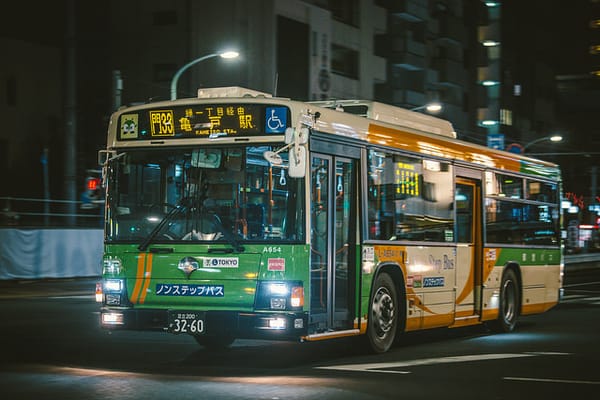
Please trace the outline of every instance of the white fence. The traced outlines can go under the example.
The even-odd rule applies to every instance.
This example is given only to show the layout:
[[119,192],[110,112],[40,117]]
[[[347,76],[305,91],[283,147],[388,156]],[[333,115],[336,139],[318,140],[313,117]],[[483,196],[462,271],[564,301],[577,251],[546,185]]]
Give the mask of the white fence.
[[83,277],[100,276],[103,246],[103,229],[24,229],[0,228],[0,280]]

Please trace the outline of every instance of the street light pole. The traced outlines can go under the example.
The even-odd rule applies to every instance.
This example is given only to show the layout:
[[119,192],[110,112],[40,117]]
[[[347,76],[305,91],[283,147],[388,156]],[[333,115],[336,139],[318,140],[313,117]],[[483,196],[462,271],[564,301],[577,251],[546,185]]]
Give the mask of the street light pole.
[[239,55],[239,53],[232,51],[228,51],[226,52],[209,54],[193,60],[186,64],[177,71],[172,78],[170,88],[171,100],[177,100],[177,85],[179,78],[187,69],[196,64],[208,59],[217,57],[221,57],[226,59],[237,58]]
[[558,135],[552,135],[550,136],[542,137],[523,145],[523,153],[528,148],[535,144],[539,143],[543,141],[547,141],[548,140],[552,142],[559,142],[563,140],[562,136]]

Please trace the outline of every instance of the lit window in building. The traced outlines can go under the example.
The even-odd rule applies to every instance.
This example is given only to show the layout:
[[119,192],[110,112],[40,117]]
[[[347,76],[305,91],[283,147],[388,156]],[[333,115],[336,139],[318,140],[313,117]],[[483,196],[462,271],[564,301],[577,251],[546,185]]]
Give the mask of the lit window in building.
[[600,45],[596,44],[598,45],[594,45],[590,46],[589,53],[592,54],[599,54],[600,52]]
[[522,88],[521,89],[521,84],[515,84],[513,87],[513,95],[516,96],[521,96]]
[[505,109],[501,109],[500,112],[500,122],[502,125],[506,125],[511,126],[512,124],[512,110]]

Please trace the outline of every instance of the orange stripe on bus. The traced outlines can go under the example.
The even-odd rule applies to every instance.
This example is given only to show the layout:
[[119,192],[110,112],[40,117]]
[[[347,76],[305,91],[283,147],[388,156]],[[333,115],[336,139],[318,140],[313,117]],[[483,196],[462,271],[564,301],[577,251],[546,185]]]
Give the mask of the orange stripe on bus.
[[132,303],[137,303],[140,292],[142,286],[142,282],[144,274],[146,254],[138,254],[138,260],[136,276],[136,282],[132,294],[131,299]]
[[458,297],[456,298],[455,303],[456,304],[461,304],[464,299],[468,297],[472,292],[473,294],[474,286],[474,280],[475,280],[474,276],[474,272],[473,265],[471,265],[468,278],[467,279],[465,285],[462,290]]
[[522,306],[521,313],[522,315],[535,314],[544,312],[552,308],[558,304],[558,301],[554,301],[550,302],[546,302],[533,304],[527,304]]
[[146,297],[151,278],[153,255],[152,253],[151,253],[147,255],[146,262],[146,269],[144,275],[144,279],[145,279],[144,283],[140,297],[139,304],[144,304]]
[[[513,155],[500,152],[480,146],[475,146],[464,142],[460,142],[448,137],[428,135],[420,135],[407,132],[400,129],[390,128],[375,124],[369,124],[369,135],[366,139],[370,142],[387,145],[399,148],[405,150],[447,158],[482,164],[498,168],[519,172],[521,171],[521,164],[519,159]],[[540,165],[547,166],[552,165],[546,162],[536,160]]]

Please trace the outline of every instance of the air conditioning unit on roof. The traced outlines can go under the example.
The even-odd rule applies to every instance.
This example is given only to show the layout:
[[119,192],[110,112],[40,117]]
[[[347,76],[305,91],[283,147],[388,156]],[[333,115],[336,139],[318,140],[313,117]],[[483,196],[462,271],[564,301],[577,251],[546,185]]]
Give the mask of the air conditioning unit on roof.
[[229,87],[205,88],[198,89],[198,98],[218,98],[225,97],[232,98],[255,97],[272,97],[272,95],[267,93],[245,88],[236,86],[231,86]]

